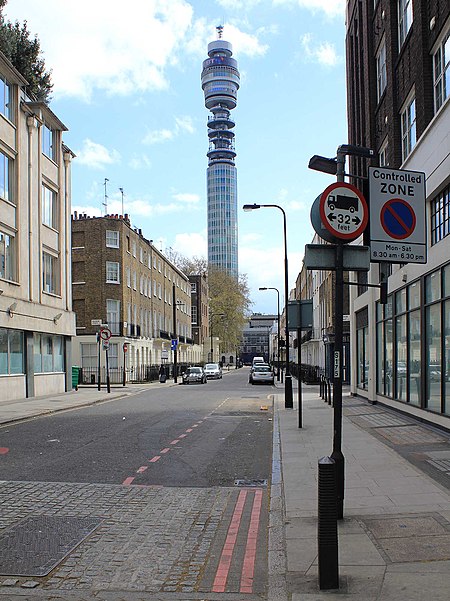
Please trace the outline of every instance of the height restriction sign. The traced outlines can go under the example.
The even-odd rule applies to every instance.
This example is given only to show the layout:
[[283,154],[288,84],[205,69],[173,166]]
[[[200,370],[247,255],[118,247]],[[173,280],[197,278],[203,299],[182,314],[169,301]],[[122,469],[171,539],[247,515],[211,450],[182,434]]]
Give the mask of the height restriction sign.
[[370,249],[372,262],[415,263],[427,263],[425,204],[425,174],[421,172],[388,169],[379,167],[369,167],[370,208]]

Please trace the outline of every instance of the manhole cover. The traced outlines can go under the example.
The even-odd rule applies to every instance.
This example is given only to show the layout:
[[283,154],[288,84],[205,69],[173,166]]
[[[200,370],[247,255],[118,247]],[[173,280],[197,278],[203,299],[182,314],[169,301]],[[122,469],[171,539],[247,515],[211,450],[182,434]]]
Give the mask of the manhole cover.
[[99,526],[102,520],[97,518],[90,518],[46,516],[34,516],[23,520],[0,535],[0,575],[29,576],[45,576],[55,567],[77,546],[91,533]]
[[248,487],[266,487],[267,485],[267,479],[252,479],[254,480],[246,479],[236,479],[234,482],[235,486]]

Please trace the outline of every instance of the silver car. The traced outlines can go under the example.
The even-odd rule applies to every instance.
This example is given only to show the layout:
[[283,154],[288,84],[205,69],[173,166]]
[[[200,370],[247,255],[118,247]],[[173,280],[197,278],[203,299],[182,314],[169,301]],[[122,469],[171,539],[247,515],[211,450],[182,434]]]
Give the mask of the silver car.
[[274,384],[274,374],[271,367],[268,365],[260,364],[256,364],[251,370],[249,376],[249,383],[254,384],[259,382],[263,383],[267,383]]
[[209,363],[205,365],[204,370],[205,374],[208,379],[210,378],[221,379],[222,377],[222,370],[218,363]]
[[182,380],[183,384],[188,384],[198,382],[196,383],[206,384],[207,380],[206,376],[202,367],[194,366],[188,368],[182,375]]

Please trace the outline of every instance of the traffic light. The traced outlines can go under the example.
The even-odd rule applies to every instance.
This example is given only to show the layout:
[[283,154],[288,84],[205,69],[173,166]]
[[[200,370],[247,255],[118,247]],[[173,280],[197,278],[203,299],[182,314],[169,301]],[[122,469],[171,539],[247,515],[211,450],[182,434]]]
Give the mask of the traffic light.
[[380,304],[387,304],[388,296],[388,285],[387,281],[382,281],[380,284]]

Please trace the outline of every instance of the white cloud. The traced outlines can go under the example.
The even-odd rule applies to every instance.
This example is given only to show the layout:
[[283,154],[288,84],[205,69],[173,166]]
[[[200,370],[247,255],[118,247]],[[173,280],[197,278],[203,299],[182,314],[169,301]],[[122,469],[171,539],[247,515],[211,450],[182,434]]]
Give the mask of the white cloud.
[[[284,297],[284,273],[283,269],[284,259],[284,251],[283,247],[247,247],[241,244],[239,248],[239,272],[248,274],[249,282],[249,287],[252,293],[260,287],[269,286],[278,288],[280,295],[280,302]],[[288,258],[291,277],[295,274],[293,281],[288,281],[291,289],[295,284],[295,278],[300,270],[303,253],[288,253]],[[255,269],[255,265],[260,265],[264,267],[260,269]],[[274,300],[274,307],[276,307],[276,297]]]
[[75,153],[77,157],[76,161],[80,164],[96,169],[100,169],[107,165],[118,163],[120,160],[120,155],[118,151],[114,150],[108,150],[106,147],[87,138],[83,142],[83,146],[81,150],[76,150]]
[[204,231],[197,233],[183,233],[175,235],[174,247],[179,253],[187,257],[206,257],[207,253],[207,243],[206,232]]
[[172,196],[176,201],[189,204],[195,204],[199,202],[201,197],[197,194],[193,193],[176,193]]
[[171,140],[182,133],[187,133],[191,134],[195,133],[195,129],[192,118],[188,116],[175,117],[175,123],[172,129],[161,129],[148,132],[143,138],[142,143],[146,145],[151,145],[165,142]]
[[312,62],[316,62],[325,66],[329,66],[330,67],[335,66],[340,63],[342,59],[337,54],[334,45],[328,42],[322,42],[313,46],[313,37],[311,33],[306,33],[301,38],[301,44],[304,52],[303,56],[308,60]]
[[328,17],[344,17],[346,0],[273,0],[273,5],[276,6],[282,5],[295,6],[309,10],[314,13],[323,12]]
[[151,168],[152,164],[151,161],[147,155],[144,154],[140,156],[134,155],[129,159],[128,164],[131,169],[135,170],[139,170],[145,168]]

